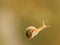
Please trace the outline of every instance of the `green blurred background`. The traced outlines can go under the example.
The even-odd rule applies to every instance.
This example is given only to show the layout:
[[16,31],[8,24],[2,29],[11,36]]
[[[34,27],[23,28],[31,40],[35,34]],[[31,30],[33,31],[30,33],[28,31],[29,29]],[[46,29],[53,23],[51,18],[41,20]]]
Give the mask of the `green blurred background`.
[[[60,45],[60,1],[58,0],[0,0],[0,45]],[[38,27],[42,25],[42,22],[44,18],[44,20],[46,25],[50,25],[50,27],[45,29],[38,34],[37,36],[30,40],[27,39],[25,35],[25,31],[27,27],[32,25],[36,27]]]

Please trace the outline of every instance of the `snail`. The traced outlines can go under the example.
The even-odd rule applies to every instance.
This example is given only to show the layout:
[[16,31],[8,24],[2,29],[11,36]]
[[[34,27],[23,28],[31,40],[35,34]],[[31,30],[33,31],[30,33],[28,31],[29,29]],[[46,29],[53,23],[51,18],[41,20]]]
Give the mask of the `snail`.
[[43,21],[43,25],[42,23],[41,27],[37,28],[33,26],[31,26],[27,27],[26,32],[26,37],[29,39],[31,39],[35,37],[39,32],[48,27],[50,26],[48,25],[47,27],[44,23],[44,19]]

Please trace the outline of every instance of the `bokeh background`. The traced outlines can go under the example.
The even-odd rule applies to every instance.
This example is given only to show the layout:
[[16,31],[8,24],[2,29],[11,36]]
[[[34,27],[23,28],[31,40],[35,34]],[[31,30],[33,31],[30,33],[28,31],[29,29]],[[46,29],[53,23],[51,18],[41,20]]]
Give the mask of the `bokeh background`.
[[[60,1],[58,0],[0,0],[0,45],[60,45]],[[50,27],[45,29],[39,33],[36,37],[30,40],[27,39],[25,35],[25,31],[27,27],[32,25],[33,26],[37,27],[37,28],[42,25],[42,22],[44,18],[44,20],[46,25],[50,25]]]

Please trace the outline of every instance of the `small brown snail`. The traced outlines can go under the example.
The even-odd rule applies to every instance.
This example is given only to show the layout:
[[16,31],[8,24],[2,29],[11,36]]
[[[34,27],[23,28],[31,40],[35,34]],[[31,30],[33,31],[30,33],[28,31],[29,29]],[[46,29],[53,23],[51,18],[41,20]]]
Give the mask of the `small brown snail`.
[[39,32],[48,27],[50,26],[46,26],[44,23],[44,19],[43,22],[43,23],[41,27],[37,28],[33,26],[31,26],[27,27],[26,32],[26,37],[29,39],[31,39],[35,37]]

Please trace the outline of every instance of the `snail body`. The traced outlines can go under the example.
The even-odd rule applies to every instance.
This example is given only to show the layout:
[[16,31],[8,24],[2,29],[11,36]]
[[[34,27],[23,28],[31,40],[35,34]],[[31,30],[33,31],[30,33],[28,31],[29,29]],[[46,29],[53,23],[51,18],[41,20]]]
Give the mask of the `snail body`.
[[46,26],[44,23],[44,20],[43,23],[41,27],[37,28],[33,26],[31,26],[27,27],[26,32],[26,37],[29,39],[31,39],[35,37],[39,32],[48,27],[50,26]]

